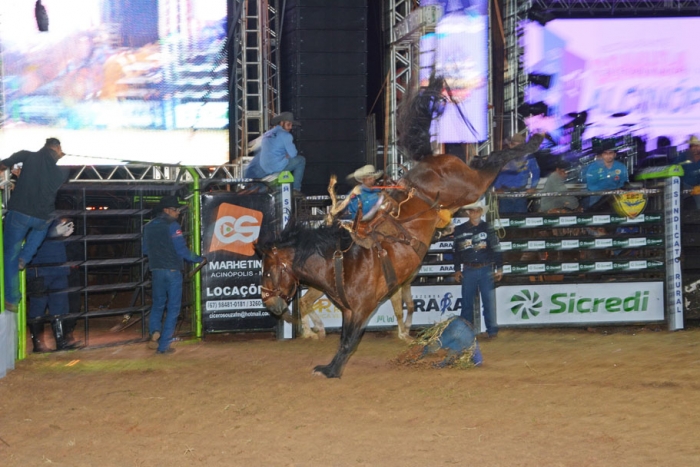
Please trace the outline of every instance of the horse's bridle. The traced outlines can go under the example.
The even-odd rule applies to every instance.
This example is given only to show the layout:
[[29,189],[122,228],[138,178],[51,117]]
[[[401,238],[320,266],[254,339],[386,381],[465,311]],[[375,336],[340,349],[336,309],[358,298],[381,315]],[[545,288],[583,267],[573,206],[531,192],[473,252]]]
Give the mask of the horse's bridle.
[[[261,295],[263,302],[269,298],[278,297],[282,299],[287,303],[290,302],[296,293],[297,288],[299,284],[299,280],[294,276],[294,286],[290,294],[288,295],[281,292],[278,278],[271,274],[271,276],[274,287],[273,289],[267,288],[261,285]],[[280,268],[280,272],[286,272],[288,267],[286,263],[285,263],[279,258],[276,247],[272,247],[271,253],[275,259],[275,266]]]

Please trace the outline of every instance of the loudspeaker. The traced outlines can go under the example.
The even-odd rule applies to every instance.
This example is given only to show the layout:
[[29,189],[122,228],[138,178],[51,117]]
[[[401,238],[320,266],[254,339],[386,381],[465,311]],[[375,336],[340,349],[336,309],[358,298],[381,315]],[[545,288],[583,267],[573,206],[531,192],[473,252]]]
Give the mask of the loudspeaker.
[[287,0],[284,15],[285,23],[281,46],[281,91],[282,111],[291,111],[303,125],[293,130],[296,147],[307,161],[302,190],[306,195],[326,195],[330,174],[338,175],[338,194],[350,189],[345,177],[366,163],[367,67],[367,5],[356,0]]

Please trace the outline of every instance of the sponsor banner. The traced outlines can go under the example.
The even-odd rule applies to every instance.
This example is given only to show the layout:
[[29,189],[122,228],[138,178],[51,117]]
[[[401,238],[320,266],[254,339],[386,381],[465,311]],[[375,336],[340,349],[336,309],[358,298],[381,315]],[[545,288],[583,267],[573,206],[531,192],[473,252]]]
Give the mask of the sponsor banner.
[[582,249],[619,248],[621,249],[632,248],[657,247],[663,245],[663,239],[659,237],[645,238],[647,237],[641,237],[637,238],[622,238],[620,239],[608,238],[563,240],[561,239],[532,241],[533,240],[524,240],[506,241],[500,242],[500,247],[501,251],[519,250],[524,251],[553,250]]
[[632,260],[630,261],[608,261],[572,263],[556,263],[504,264],[503,269],[503,274],[510,274],[557,273],[594,272],[606,272],[610,271],[619,272],[625,272],[648,269],[658,269],[664,267],[664,262],[656,260]]
[[573,284],[505,286],[496,289],[497,321],[499,325],[515,326],[520,325],[575,324],[658,321],[664,320],[664,282],[621,283]]
[[[461,285],[447,285],[445,286],[412,286],[411,290],[414,307],[412,324],[418,326],[429,326],[455,315],[460,315],[461,309]],[[342,324],[342,315],[340,310],[324,295],[314,303],[313,309],[323,321],[324,327],[329,328],[340,328]],[[390,300],[385,300],[378,308],[371,318],[367,325],[368,329],[397,325],[396,318]],[[404,304],[404,312],[403,319],[405,319],[406,308]],[[306,293],[305,289],[302,293]]]
[[273,224],[275,210],[274,197],[265,194],[239,195],[234,193],[222,192],[202,195],[202,254],[208,258],[209,262],[202,270],[202,319],[204,332],[220,332],[257,329],[270,329],[275,327],[277,320],[268,313],[262,303],[260,291],[262,262],[254,250],[254,244],[263,231],[275,228]]
[[664,207],[667,220],[665,224],[666,249],[667,312],[669,320],[669,330],[683,329],[684,325],[684,308],[683,285],[681,267],[681,182],[679,177],[673,177],[665,180]]
[[615,215],[584,215],[576,216],[558,216],[536,217],[508,218],[502,218],[494,221],[494,228],[530,228],[543,226],[554,227],[588,226],[595,225],[620,224],[657,223],[662,221],[662,214],[640,214],[634,218]]

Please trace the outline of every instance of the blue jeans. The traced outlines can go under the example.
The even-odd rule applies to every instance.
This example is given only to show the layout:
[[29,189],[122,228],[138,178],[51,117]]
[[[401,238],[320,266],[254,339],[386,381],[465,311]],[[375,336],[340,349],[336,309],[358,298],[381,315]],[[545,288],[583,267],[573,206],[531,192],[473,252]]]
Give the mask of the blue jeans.
[[27,315],[29,319],[35,319],[43,316],[48,305],[48,312],[50,316],[61,316],[69,313],[69,300],[68,291],[62,290],[69,287],[68,276],[64,275],[47,275],[42,277],[48,294],[39,296],[30,296],[28,311]]
[[294,180],[293,185],[293,189],[300,191],[305,169],[306,159],[302,156],[298,155],[295,157],[290,159],[284,170],[292,173]]
[[[306,161],[303,156],[299,155],[289,160],[289,161],[282,171],[289,171],[292,173],[294,180],[293,185],[293,189],[300,191],[305,169]],[[244,178],[260,179],[272,174],[267,172],[259,165],[259,158],[256,156],[247,167],[244,173]]]
[[[178,270],[154,269],[152,272],[152,306],[149,321],[149,333],[152,334],[157,331],[161,332],[158,347],[158,351],[164,351],[168,349],[172,340],[180,311],[182,298],[182,273]],[[167,310],[164,322],[163,321],[163,314],[166,308],[167,302]]]
[[474,321],[474,300],[476,296],[477,290],[479,291],[484,312],[484,319],[487,331],[490,336],[494,335],[498,333],[498,327],[496,321],[495,296],[495,285],[493,275],[493,267],[490,265],[478,268],[471,268],[463,265],[462,278],[462,304],[461,317],[465,319],[472,325]]
[[526,213],[528,210],[528,198],[500,198],[499,201],[499,213]]
[[[11,210],[6,213],[3,239],[4,243],[4,275],[5,301],[16,306],[21,299],[19,287],[19,259],[23,260],[27,265],[35,255],[45,238],[52,220],[40,219]],[[23,247],[22,244],[26,240]]]

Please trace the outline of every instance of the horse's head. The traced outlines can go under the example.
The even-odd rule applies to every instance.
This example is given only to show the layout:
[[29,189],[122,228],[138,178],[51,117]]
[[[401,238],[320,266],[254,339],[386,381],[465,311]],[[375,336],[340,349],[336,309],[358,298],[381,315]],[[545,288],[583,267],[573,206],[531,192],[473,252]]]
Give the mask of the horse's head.
[[261,294],[263,303],[268,310],[277,317],[283,317],[288,310],[287,306],[293,298],[296,292],[299,282],[292,269],[293,253],[291,249],[279,249],[274,246],[262,252],[263,260],[262,273]]

